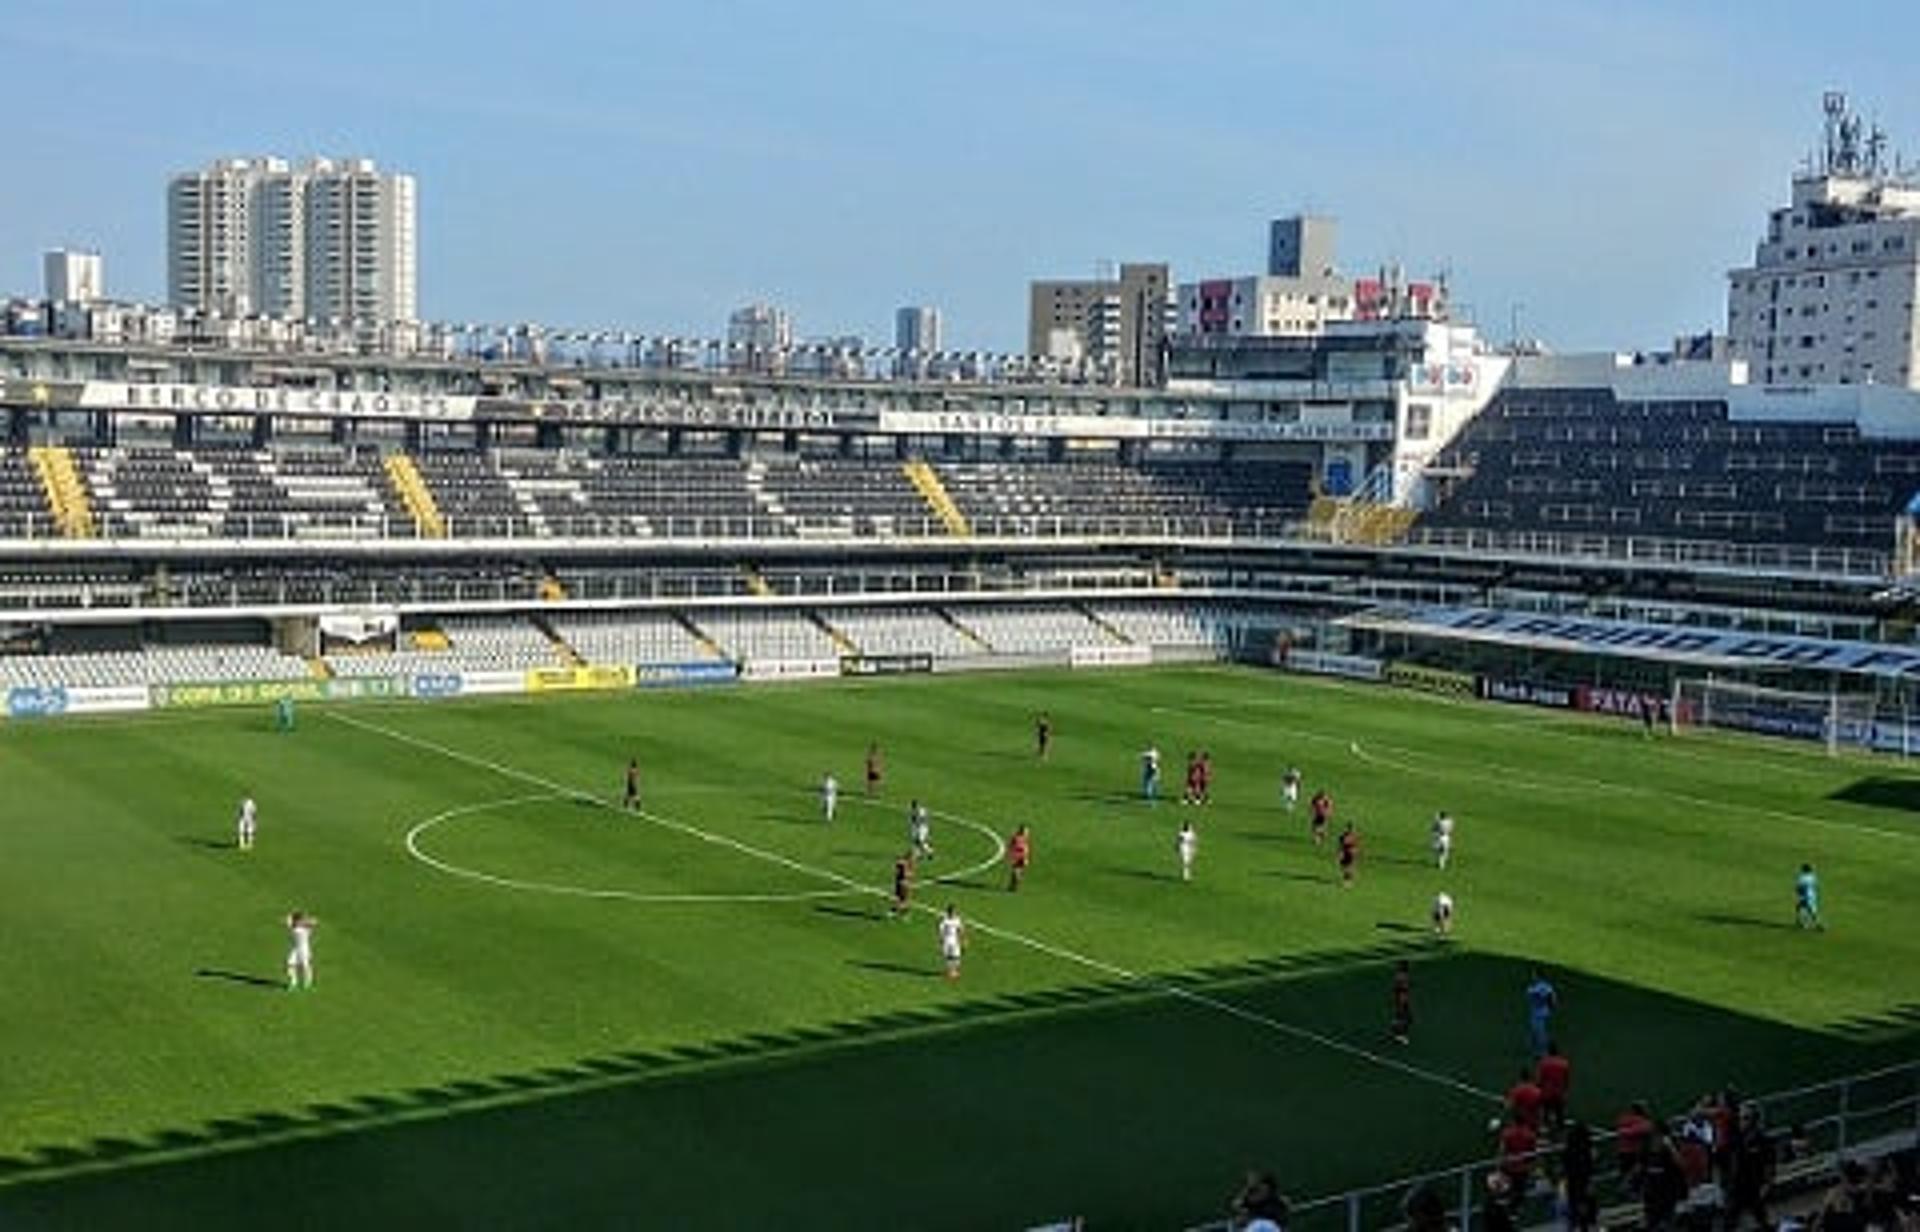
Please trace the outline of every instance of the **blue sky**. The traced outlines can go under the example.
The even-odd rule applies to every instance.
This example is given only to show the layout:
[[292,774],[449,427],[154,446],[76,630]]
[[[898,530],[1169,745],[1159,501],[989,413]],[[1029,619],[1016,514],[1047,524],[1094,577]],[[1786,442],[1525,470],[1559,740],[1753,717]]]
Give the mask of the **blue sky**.
[[1181,279],[1259,270],[1267,218],[1306,207],[1340,218],[1342,266],[1355,273],[1395,258],[1416,273],[1449,268],[1458,301],[1501,337],[1517,302],[1523,331],[1563,349],[1654,344],[1724,322],[1724,270],[1749,258],[1767,209],[1784,200],[1791,171],[1817,137],[1821,90],[1841,87],[1920,159],[1920,4],[1552,3],[1228,2],[727,3],[237,4],[0,1],[0,76],[8,106],[0,174],[0,293],[37,290],[39,250],[61,244],[100,248],[114,295],[163,296],[165,177],[220,155],[362,153],[420,179],[420,307],[429,317],[715,334],[730,307],[760,297],[789,306],[805,336],[852,333],[887,342],[897,304],[940,304],[955,348],[1020,348],[1029,278],[1090,274],[1101,260],[1168,259]]

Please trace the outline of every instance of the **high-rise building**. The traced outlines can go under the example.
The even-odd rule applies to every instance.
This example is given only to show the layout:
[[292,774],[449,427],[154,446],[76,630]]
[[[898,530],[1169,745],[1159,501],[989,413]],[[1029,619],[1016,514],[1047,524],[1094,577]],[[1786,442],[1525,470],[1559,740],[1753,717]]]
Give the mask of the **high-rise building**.
[[82,305],[105,298],[102,256],[97,253],[64,249],[45,252],[43,263],[45,299],[54,304]]
[[175,176],[168,188],[168,282],[171,303],[231,317],[264,316],[351,322],[388,322],[417,320],[417,211],[413,176],[380,172],[370,159],[314,159],[295,166],[278,157],[219,160],[204,169]]
[[791,315],[784,309],[764,303],[754,303],[735,310],[728,317],[727,340],[730,346],[749,348],[756,351],[786,350],[793,346],[794,332]]
[[1318,333],[1328,322],[1352,319],[1356,315],[1355,285],[1335,270],[1336,223],[1330,218],[1301,215],[1271,222],[1267,273],[1204,280],[1179,286],[1176,293],[1177,329],[1181,335],[1280,336]]
[[1268,275],[1281,278],[1310,279],[1332,276],[1334,270],[1337,245],[1337,222],[1329,217],[1302,214],[1276,219],[1270,224]]
[[906,306],[898,309],[895,318],[895,348],[901,352],[925,355],[943,350],[942,316],[938,308],[925,306]]
[[1059,359],[1085,359],[1112,365],[1116,379],[1127,386],[1157,383],[1162,345],[1168,333],[1172,308],[1169,267],[1164,263],[1121,264],[1117,278],[1036,281],[1030,284],[1028,354]]
[[1876,127],[1868,131],[1848,109],[1844,95],[1830,92],[1824,99],[1826,121],[1823,145],[1808,169],[1793,178],[1791,203],[1770,212],[1765,238],[1756,245],[1753,265],[1730,271],[1726,327],[1733,357],[1747,361],[1750,379],[1765,384],[1880,383],[1920,388],[1920,185],[1887,156],[1885,135]]

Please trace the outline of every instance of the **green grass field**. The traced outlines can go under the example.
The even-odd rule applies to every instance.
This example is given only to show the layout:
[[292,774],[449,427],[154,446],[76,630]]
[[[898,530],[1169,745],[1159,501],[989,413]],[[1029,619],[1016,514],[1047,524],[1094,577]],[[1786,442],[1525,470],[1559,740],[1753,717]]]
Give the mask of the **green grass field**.
[[[1633,1096],[1673,1105],[1726,1081],[1755,1093],[1913,1057],[1920,1024],[1920,783],[1896,763],[1828,759],[1802,747],[1716,737],[1646,740],[1634,726],[1232,669],[1009,675],[304,710],[292,735],[255,710],[0,726],[0,1227],[398,1224],[1010,1228],[1080,1213],[1095,1227],[1179,1228],[1219,1214],[1245,1166],[1271,1166],[1298,1198],[1470,1158],[1526,1049],[1522,992],[1530,963],[1548,963],[1563,1000],[1556,1031],[1575,1060],[1575,1113],[1606,1121]],[[1365,834],[1360,882],[1342,891],[1331,858],[1279,804],[1278,778],[1291,761]],[[911,920],[887,921],[881,897],[914,795],[935,809],[935,859]],[[1136,799],[1138,750],[1160,745],[1174,792],[1186,749],[1211,750],[1216,802],[1200,810]],[[296,906],[318,915],[316,988],[283,989],[284,915]],[[1418,1025],[1409,1047],[1386,1040],[1387,973],[1397,957],[1414,959]],[[963,978],[943,980],[932,911],[953,901],[972,925]],[[1792,928],[1791,876],[1809,858],[1820,865],[1829,932]],[[997,838],[1025,821],[1036,835],[1029,883],[1009,894]],[[1426,824],[1440,806],[1460,819],[1454,869],[1431,867]],[[628,755],[645,767],[647,815],[612,810]],[[1188,814],[1202,834],[1195,881],[1178,881],[1172,836]],[[860,799],[860,756],[876,738],[889,756],[883,800]],[[233,810],[248,791],[261,803],[258,849],[232,849]],[[1452,942],[1429,937],[1425,911],[1441,887],[1460,904]],[[813,785],[831,768],[845,787],[838,822],[822,824]],[[1050,760],[1034,757],[1031,722],[1046,709],[1058,733]]]

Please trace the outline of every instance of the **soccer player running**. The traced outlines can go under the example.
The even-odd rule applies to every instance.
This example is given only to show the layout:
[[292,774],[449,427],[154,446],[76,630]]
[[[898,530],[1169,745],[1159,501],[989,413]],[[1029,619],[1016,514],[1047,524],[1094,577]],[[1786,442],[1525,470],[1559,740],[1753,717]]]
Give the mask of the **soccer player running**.
[[930,840],[930,816],[928,810],[918,799],[914,799],[910,804],[908,823],[908,837],[911,848],[916,859],[932,860],[934,853]]
[[877,795],[881,788],[884,772],[884,762],[882,752],[878,743],[870,743],[865,757],[864,768],[866,794],[870,797]]
[[1454,917],[1454,902],[1450,894],[1445,891],[1441,891],[1436,894],[1431,910],[1432,927],[1435,935],[1443,938],[1450,935]]
[[1018,891],[1031,858],[1031,841],[1027,825],[1019,824],[1009,839],[1007,849],[1009,868],[1009,892]]
[[1557,990],[1540,969],[1535,968],[1525,992],[1529,1024],[1529,1042],[1531,1055],[1537,1059],[1547,1052],[1550,1039],[1551,1019],[1557,1008]]
[[286,964],[289,990],[313,987],[312,935],[317,924],[317,918],[299,910],[294,910],[285,918],[290,940],[290,949]]
[[1342,889],[1350,888],[1355,880],[1360,849],[1360,838],[1353,823],[1349,821],[1343,829],[1338,842],[1338,864],[1340,871]]
[[1334,802],[1326,789],[1319,789],[1310,801],[1311,834],[1316,844],[1324,843],[1330,823],[1334,813]]
[[1797,926],[1802,929],[1824,930],[1824,925],[1820,918],[1818,902],[1819,896],[1817,875],[1811,863],[1803,863],[1795,881],[1795,912]]
[[1035,726],[1035,735],[1037,754],[1040,760],[1046,760],[1049,754],[1052,737],[1052,723],[1049,714],[1042,712],[1037,718]]
[[1157,801],[1160,781],[1160,753],[1157,746],[1151,744],[1141,753],[1141,796],[1149,802]]
[[1302,779],[1301,771],[1296,767],[1290,766],[1282,776],[1282,797],[1286,811],[1292,814],[1298,802]]
[[947,979],[955,980],[959,977],[965,941],[965,927],[953,904],[949,904],[938,924],[938,934]]
[[1432,845],[1438,869],[1445,870],[1449,865],[1455,825],[1454,820],[1447,811],[1443,810],[1436,813],[1432,823]]
[[237,821],[236,847],[242,851],[250,851],[254,845],[257,820],[257,810],[255,800],[250,795],[243,798],[240,804]]
[[833,822],[836,814],[839,786],[836,777],[829,771],[823,777],[819,789],[824,820],[828,823]]
[[1176,854],[1180,865],[1182,882],[1190,882],[1193,864],[1197,851],[1197,834],[1191,819],[1184,819],[1176,838]]
[[903,918],[909,912],[914,870],[913,852],[909,850],[896,859],[894,866],[892,899],[887,916],[894,919]]
[[625,771],[623,803],[623,809],[630,812],[639,810],[641,806],[640,787],[640,773],[636,757],[630,759]]
[[1409,1044],[1413,1017],[1410,966],[1407,960],[1402,959],[1397,962],[1391,985],[1389,1034],[1393,1041],[1403,1046]]

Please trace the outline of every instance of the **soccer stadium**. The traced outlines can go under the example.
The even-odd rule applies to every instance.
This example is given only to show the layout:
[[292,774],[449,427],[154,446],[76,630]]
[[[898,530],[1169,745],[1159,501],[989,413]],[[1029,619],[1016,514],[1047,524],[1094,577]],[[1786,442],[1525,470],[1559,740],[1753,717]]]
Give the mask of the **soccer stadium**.
[[[1509,1135],[1511,1090],[1549,1048],[1573,1063],[1563,1116],[1590,1126],[1595,1205],[1633,1213],[1669,1149],[1704,1173],[1750,1117],[1780,1144],[1779,1176],[1822,1181],[1849,1151],[1910,1149],[1916,1120],[1918,773],[1908,506],[1920,483],[1920,394],[1880,386],[1773,390],[1726,362],[1501,355],[1458,324],[1389,319],[1296,339],[1171,343],[1161,387],[824,378],[670,365],[301,356],[14,338],[0,345],[5,814],[6,1043],[0,1213],[8,1226],[202,1225],[255,1209],[326,1224],[616,1222],[854,1227],[887,1210],[912,1227],[1219,1227],[1248,1168],[1279,1177],[1296,1228],[1397,1227],[1430,1201],[1467,1220],[1496,1199],[1527,1225],[1553,1217],[1562,1141]],[[303,970],[281,969],[290,912],[301,913]],[[935,925],[951,905],[966,931],[945,962]],[[1802,866],[1818,871],[1818,904],[1793,897]]]

